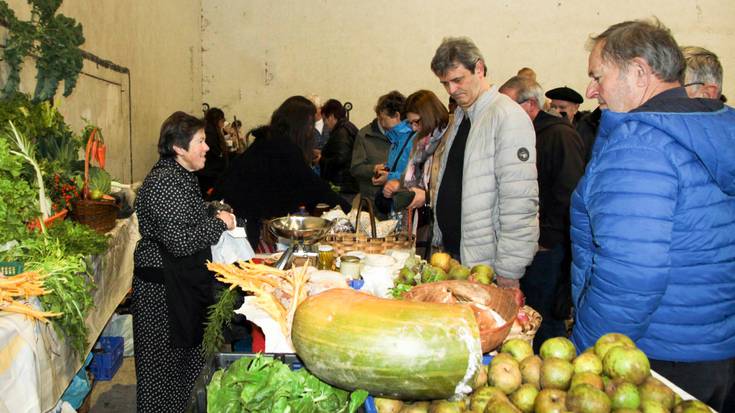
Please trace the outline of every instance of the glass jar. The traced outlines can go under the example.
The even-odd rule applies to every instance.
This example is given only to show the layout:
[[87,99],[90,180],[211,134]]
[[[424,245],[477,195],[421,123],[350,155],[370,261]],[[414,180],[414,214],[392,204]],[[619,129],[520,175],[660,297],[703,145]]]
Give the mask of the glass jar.
[[340,271],[346,278],[351,279],[358,279],[360,275],[360,269],[361,261],[358,257],[349,255],[345,255],[340,258]]
[[320,245],[318,249],[318,253],[317,268],[320,270],[333,270],[335,261],[335,255],[333,247],[329,245]]

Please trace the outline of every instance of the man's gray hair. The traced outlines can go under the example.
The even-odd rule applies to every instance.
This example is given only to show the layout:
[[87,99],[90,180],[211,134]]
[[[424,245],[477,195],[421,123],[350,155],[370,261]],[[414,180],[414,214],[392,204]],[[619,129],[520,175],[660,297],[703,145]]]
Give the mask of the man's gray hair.
[[654,18],[650,21],[640,20],[623,22],[611,26],[600,35],[591,37],[588,47],[591,51],[599,42],[603,43],[601,54],[603,60],[615,64],[625,71],[633,58],[643,58],[651,67],[655,75],[664,82],[683,82],[685,67],[684,59],[678,46],[669,29],[662,24],[658,19]]
[[[438,76],[442,76],[455,67],[460,64],[470,71],[474,72],[477,62],[484,59],[480,51],[471,39],[464,37],[445,37],[436,51],[431,63],[431,70]],[[486,65],[485,67],[485,76],[486,74]]]
[[536,101],[539,108],[543,110],[545,99],[544,91],[540,84],[530,78],[522,76],[513,76],[498,89],[502,93],[507,90],[515,90],[517,95],[516,102],[520,104],[524,102],[532,99]]
[[712,84],[717,86],[717,93],[719,96],[722,92],[723,69],[717,55],[708,50],[701,47],[693,46],[687,46],[681,48],[686,64],[685,78],[684,83],[686,84],[697,83]]

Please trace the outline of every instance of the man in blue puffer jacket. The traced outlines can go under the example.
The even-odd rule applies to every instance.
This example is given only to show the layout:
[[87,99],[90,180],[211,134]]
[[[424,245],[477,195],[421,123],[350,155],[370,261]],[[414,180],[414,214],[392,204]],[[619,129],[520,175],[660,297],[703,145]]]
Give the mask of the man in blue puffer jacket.
[[735,377],[735,111],[712,99],[688,99],[681,82],[686,65],[669,30],[657,22],[634,21],[617,24],[591,40],[588,98],[597,98],[604,111],[598,135],[586,173],[572,197],[571,215],[573,248],[573,297],[577,311],[572,339],[581,351],[590,346],[602,335],[611,331],[629,335],[650,358],[653,369],[719,411]]

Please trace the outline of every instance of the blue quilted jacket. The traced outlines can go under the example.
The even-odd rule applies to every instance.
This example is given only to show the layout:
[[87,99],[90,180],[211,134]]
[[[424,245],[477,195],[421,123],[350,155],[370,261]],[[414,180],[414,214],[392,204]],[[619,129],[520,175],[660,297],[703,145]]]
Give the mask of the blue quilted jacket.
[[577,311],[572,339],[581,351],[594,344],[601,335],[610,332],[620,332],[630,336],[651,359],[685,362],[719,360],[735,357],[735,109],[723,107],[711,112],[677,113],[652,112],[636,113],[604,113],[590,163],[572,198],[571,215],[573,250],[573,298]]

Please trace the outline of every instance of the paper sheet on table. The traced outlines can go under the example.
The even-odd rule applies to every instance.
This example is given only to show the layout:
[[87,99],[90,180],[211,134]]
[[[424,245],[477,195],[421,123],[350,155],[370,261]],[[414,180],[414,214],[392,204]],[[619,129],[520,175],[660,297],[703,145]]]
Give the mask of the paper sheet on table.
[[230,264],[240,260],[246,261],[254,257],[255,254],[249,242],[244,228],[240,227],[236,227],[235,229],[223,232],[217,244],[211,246],[212,256],[212,261],[219,263]]
[[279,323],[274,320],[271,316],[254,303],[256,298],[252,296],[245,296],[243,305],[239,309],[235,310],[236,313],[244,315],[248,320],[261,328],[265,337],[265,352],[270,353],[295,353],[294,349],[290,339],[284,336]]

